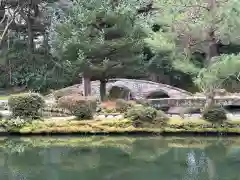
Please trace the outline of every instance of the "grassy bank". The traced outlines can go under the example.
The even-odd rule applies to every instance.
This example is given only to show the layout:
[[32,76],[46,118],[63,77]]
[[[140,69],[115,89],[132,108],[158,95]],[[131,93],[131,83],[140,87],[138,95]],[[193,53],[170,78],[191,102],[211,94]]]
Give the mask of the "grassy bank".
[[204,120],[200,119],[176,119],[178,118],[170,119],[164,126],[161,124],[144,124],[140,127],[134,127],[131,121],[127,119],[119,119],[121,120],[114,119],[92,120],[61,119],[57,118],[51,118],[53,119],[39,120],[35,120],[29,123],[19,126],[4,127],[6,122],[2,122],[2,128],[0,129],[0,133],[5,134],[11,133],[21,135],[45,135],[43,134],[51,135],[65,134],[98,135],[117,135],[130,134],[141,135],[145,134],[150,135],[176,135],[195,134],[199,134],[203,135],[208,134],[218,135],[220,133],[232,135],[240,135],[240,120],[230,121],[220,125],[216,124],[212,124]]

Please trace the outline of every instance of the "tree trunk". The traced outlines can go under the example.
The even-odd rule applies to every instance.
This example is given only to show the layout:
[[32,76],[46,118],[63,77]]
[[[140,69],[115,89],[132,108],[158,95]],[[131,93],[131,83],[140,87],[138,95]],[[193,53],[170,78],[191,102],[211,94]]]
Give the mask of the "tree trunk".
[[149,78],[151,81],[156,82],[157,82],[158,78],[157,80],[157,75],[154,73],[150,73]]
[[34,43],[34,36],[32,27],[33,21],[31,18],[31,0],[29,0],[29,6],[27,18],[27,25],[28,41],[28,52],[31,57],[33,55]]
[[83,89],[83,95],[86,96],[90,96],[91,94],[91,81],[90,77],[83,75],[82,79]]
[[[215,28],[213,23],[208,30],[207,32],[209,43],[207,47],[205,67],[209,66],[210,64],[214,63],[212,58],[218,56],[219,54],[219,45],[216,38],[215,37]],[[202,114],[202,115],[208,111],[214,106],[214,102],[215,92],[214,86],[210,85],[210,87],[205,91],[207,92],[206,97],[206,102],[203,109]],[[216,0],[208,0],[208,4],[209,12],[211,17],[215,17],[216,16],[215,12],[217,5]]]
[[30,19],[28,19],[28,51],[29,55],[32,55],[33,53],[34,46],[33,37],[34,39],[33,35],[32,24]]
[[[16,14],[17,14],[17,11],[18,13],[20,9],[19,5],[13,12],[13,14],[11,18],[7,19],[7,23],[6,21],[7,24],[5,24],[4,22],[5,18],[1,19],[1,23],[0,24],[2,24],[3,22],[4,26],[4,29],[1,35],[0,40],[0,48],[2,45],[6,40],[6,36],[8,35],[8,31],[11,24],[14,22]],[[5,7],[1,7],[1,11],[3,11],[3,8],[5,12]]]
[[[209,41],[209,43],[207,47],[206,58],[206,64],[207,66],[212,63],[212,58],[219,55],[219,46],[215,37],[215,29],[216,29],[214,24],[211,24],[211,25],[207,31],[207,37]],[[217,1],[215,0],[208,0],[208,1],[207,5],[209,10],[209,16],[214,18],[216,15]]]
[[[209,66],[210,64],[214,63],[212,59],[214,57],[219,55],[218,48],[219,48],[215,38],[214,36],[214,32],[210,32],[209,34],[209,38],[211,39],[208,46],[207,52],[207,56],[205,64],[205,67]],[[207,89],[206,98],[206,102],[202,111],[202,115],[206,113],[207,111],[213,107],[214,103],[215,91],[214,87],[210,87]]]
[[210,41],[208,45],[208,48],[206,54],[207,55],[206,58],[205,66],[209,66],[212,62],[213,64],[212,58],[219,55],[218,48],[219,50],[219,46],[214,36],[214,32],[210,32],[209,35]]
[[50,52],[50,48],[48,42],[49,38],[49,34],[46,32],[43,36],[43,40],[45,55],[46,55]]
[[100,80],[100,95],[101,101],[104,101],[106,98],[106,85],[107,81],[104,79],[105,80]]
[[212,90],[208,90],[210,91],[206,93],[206,102],[202,111],[202,115],[203,115],[209,111],[214,105],[214,98],[215,96],[214,89],[210,89]]

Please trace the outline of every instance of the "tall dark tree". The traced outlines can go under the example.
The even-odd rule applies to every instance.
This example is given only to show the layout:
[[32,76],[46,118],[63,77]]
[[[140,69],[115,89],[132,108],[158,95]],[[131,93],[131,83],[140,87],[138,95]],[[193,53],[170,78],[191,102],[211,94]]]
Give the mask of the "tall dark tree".
[[144,68],[144,61],[143,51],[146,23],[146,16],[139,14],[138,10],[142,4],[136,0],[124,0],[120,1],[116,0],[107,0],[103,1],[95,0],[75,0],[73,3],[68,14],[64,19],[57,22],[52,32],[52,50],[59,58],[63,58],[68,61],[71,68],[80,73],[82,73],[85,78],[100,80],[100,90],[101,98],[104,99],[106,91],[106,83],[109,78],[119,77],[123,77],[131,75],[135,75],[143,72]]

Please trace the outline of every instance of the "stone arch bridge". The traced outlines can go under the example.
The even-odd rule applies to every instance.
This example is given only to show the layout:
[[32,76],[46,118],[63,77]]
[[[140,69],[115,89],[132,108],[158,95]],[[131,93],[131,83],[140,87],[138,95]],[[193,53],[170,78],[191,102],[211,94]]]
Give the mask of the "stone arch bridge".
[[[165,84],[158,83],[144,80],[128,79],[118,78],[120,79],[110,79],[107,83],[107,92],[110,92],[113,88],[117,89],[118,88],[126,91],[130,93],[131,97],[134,99],[145,99],[158,98],[165,97],[165,98],[169,97],[173,98],[178,97],[182,97],[193,96],[190,92]],[[100,83],[99,81],[92,81],[91,84],[91,94],[96,96],[99,97],[100,95],[99,89]],[[83,87],[81,84],[80,87],[83,91]]]
[[[176,87],[171,86],[166,84],[158,83],[150,81],[145,80],[127,79],[121,78],[117,78],[115,79],[111,79],[107,82],[106,89],[109,94],[113,89],[118,89],[118,90],[127,92],[128,96],[129,97],[123,97],[121,98],[144,99],[149,99],[170,98],[182,98],[191,96],[193,95],[189,92]],[[100,82],[98,81],[92,81],[91,84],[91,94],[95,96],[100,97]],[[167,109],[163,108],[166,110],[170,113],[178,113],[182,111],[185,111],[186,108],[178,107],[166,107]],[[79,88],[83,91],[83,85],[81,84]]]

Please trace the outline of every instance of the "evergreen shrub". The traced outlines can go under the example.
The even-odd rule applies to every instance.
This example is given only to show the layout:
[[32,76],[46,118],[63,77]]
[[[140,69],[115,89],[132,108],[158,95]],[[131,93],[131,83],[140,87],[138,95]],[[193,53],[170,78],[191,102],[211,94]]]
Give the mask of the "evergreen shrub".
[[65,96],[61,97],[58,101],[58,107],[69,110],[71,113],[79,119],[92,119],[97,107],[97,101],[95,97],[87,97],[76,95],[68,95],[70,96]]
[[214,107],[216,108],[213,108],[209,110],[205,113],[203,114],[203,118],[208,121],[214,123],[222,123],[227,120],[227,116],[225,111],[224,109],[219,107]]
[[25,117],[36,118],[40,116],[39,110],[43,108],[45,104],[45,102],[43,96],[37,93],[25,93],[18,95],[11,95],[8,101],[8,105],[10,109],[12,112],[13,117]]
[[116,111],[118,112],[125,113],[126,111],[134,106],[134,102],[130,101],[127,101],[123,99],[117,99],[116,102]]

